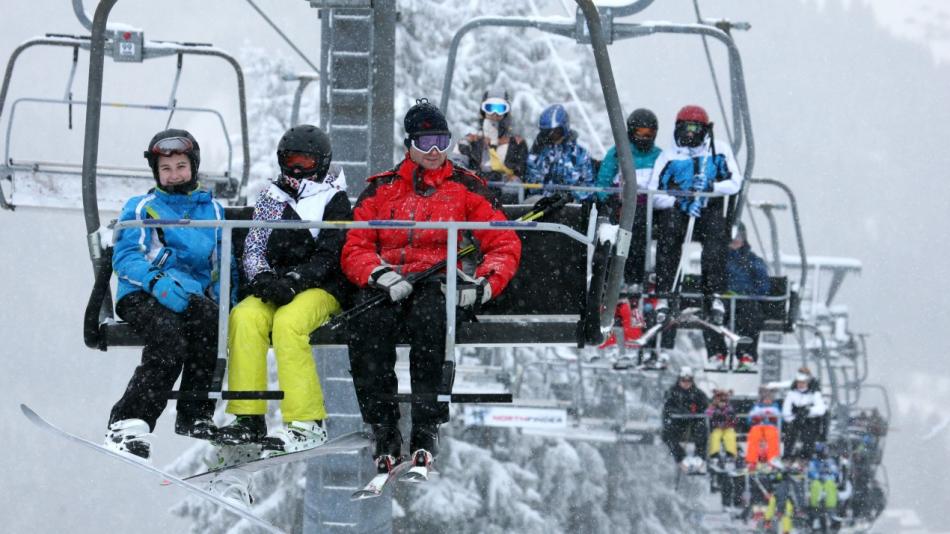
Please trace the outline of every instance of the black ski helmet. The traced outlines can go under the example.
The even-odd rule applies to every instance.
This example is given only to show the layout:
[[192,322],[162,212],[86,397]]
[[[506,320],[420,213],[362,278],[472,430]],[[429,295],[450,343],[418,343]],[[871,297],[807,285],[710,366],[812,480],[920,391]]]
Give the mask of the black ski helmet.
[[[322,181],[325,177],[332,159],[332,150],[330,140],[326,133],[316,126],[305,124],[292,127],[285,132],[278,143],[277,152],[277,158],[282,174],[288,177],[302,179],[310,179],[316,181]],[[300,153],[313,156],[317,164],[312,168],[306,169],[296,166],[290,167],[284,158],[290,153]]]
[[[626,121],[627,134],[630,141],[639,151],[644,152],[649,150],[653,147],[658,129],[658,121],[656,116],[651,110],[644,108],[640,108],[633,111],[628,117]],[[653,137],[639,137],[634,134],[637,128],[649,128],[653,130]]]
[[183,191],[192,190],[197,183],[200,160],[200,146],[190,132],[182,129],[166,129],[155,134],[150,141],[144,155],[153,173],[156,185],[161,186],[158,170],[158,157],[163,155],[184,154],[188,157],[191,164],[192,180],[186,183],[179,185],[175,189]]

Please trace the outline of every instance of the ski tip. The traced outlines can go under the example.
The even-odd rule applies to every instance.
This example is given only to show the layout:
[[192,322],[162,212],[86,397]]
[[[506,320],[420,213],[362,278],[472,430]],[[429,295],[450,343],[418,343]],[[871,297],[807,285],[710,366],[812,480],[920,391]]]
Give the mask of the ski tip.
[[20,408],[23,414],[28,417],[36,417],[37,415],[30,407],[25,404],[21,403]]
[[352,494],[351,499],[352,501],[356,501],[370,499],[378,497],[382,494],[366,490],[361,490]]

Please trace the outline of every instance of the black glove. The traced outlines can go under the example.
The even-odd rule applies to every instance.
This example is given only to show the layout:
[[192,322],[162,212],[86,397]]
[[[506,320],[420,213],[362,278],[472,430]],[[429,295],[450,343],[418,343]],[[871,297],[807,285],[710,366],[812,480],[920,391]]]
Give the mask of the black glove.
[[279,277],[270,272],[263,272],[256,276],[253,281],[250,289],[252,294],[265,302],[271,302],[278,306],[283,306],[291,302],[296,294],[294,287],[293,281],[285,278]]
[[189,334],[199,337],[205,337],[207,342],[213,341],[217,330],[219,309],[218,304],[209,298],[200,295],[192,294],[189,299],[187,308],[184,313],[185,317],[185,327]]

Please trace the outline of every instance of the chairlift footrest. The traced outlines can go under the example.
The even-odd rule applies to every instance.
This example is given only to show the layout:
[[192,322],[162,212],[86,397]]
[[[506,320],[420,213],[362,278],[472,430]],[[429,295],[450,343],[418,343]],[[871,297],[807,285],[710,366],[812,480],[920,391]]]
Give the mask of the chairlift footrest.
[[397,394],[395,397],[396,401],[402,403],[407,403],[415,401],[431,401],[457,403],[513,403],[513,396],[509,393],[476,393],[472,394]]
[[273,391],[170,391],[167,398],[181,401],[202,400],[282,400],[284,397],[284,392],[280,390]]

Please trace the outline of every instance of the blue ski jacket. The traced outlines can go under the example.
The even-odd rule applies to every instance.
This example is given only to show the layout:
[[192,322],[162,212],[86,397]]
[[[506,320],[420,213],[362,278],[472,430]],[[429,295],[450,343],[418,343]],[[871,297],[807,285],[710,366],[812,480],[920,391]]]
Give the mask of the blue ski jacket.
[[[527,175],[525,179],[526,183],[565,185],[574,186],[593,186],[594,180],[592,162],[588,150],[578,143],[575,132],[571,131],[567,139],[557,144],[549,144],[542,147],[533,146],[527,162]],[[574,192],[575,199],[582,200],[591,196],[590,192]]]
[[[637,183],[640,188],[646,188],[654,165],[663,150],[654,145],[649,151],[643,152],[637,149],[634,144],[630,142],[629,147],[633,156],[635,169],[637,173]],[[619,165],[615,146],[609,149],[601,163],[595,182],[596,187],[607,187],[620,185]],[[597,194],[599,200],[604,202],[610,194],[603,192]]]
[[[219,301],[219,269],[221,257],[220,249],[222,230],[218,228],[199,228],[180,226],[158,228],[146,227],[118,230],[114,237],[113,269],[118,278],[117,301],[126,295],[138,291],[149,291],[149,284],[161,273],[176,280],[187,293],[206,296]],[[147,194],[131,198],[124,206],[119,217],[119,221],[157,219],[224,220],[224,210],[208,191],[199,189],[187,194],[173,194],[156,187]],[[236,294],[236,263],[232,255],[232,303]]]
[[736,250],[729,249],[726,266],[728,282],[727,286],[730,291],[743,295],[767,295],[771,284],[767,267],[764,261],[753,252],[747,243],[740,248]]

